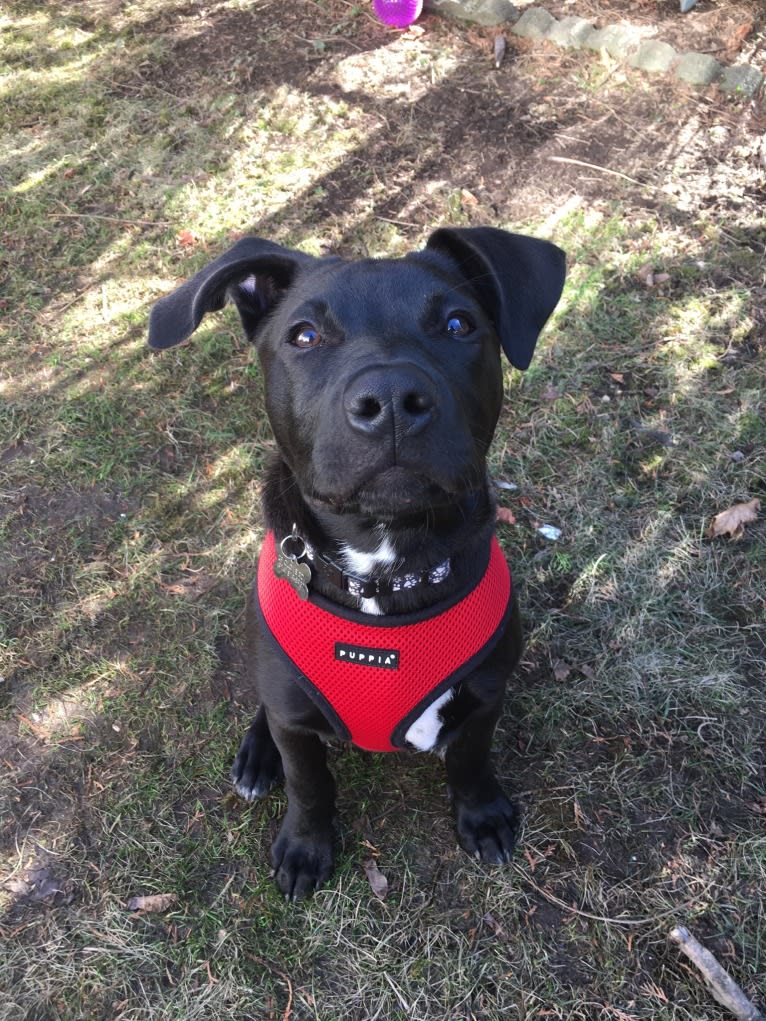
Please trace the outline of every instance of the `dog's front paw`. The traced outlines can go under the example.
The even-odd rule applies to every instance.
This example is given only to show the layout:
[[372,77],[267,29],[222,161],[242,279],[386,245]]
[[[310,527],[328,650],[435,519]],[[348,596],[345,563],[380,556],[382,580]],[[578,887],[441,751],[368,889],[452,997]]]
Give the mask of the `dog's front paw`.
[[467,852],[483,862],[494,864],[510,863],[516,841],[519,825],[519,814],[517,809],[501,790],[489,800],[456,799],[454,805],[456,824],[460,844]]
[[242,797],[249,801],[262,797],[273,787],[284,780],[283,768],[280,754],[267,728],[257,726],[257,720],[245,734],[231,770],[231,778],[237,792]]
[[275,881],[287,900],[298,901],[310,895],[329,878],[333,868],[332,832],[299,836],[292,833],[292,828],[286,820],[271,848],[271,858]]

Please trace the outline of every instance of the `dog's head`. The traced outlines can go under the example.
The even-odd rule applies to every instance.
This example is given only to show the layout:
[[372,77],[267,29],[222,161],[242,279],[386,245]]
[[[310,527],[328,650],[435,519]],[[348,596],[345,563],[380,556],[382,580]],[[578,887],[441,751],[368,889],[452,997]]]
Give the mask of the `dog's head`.
[[400,259],[347,261],[334,257],[316,258],[258,238],[245,238],[152,308],[148,344],[158,350],[176,345],[193,333],[207,312],[218,310],[230,299],[238,308],[247,337],[255,343],[263,370],[268,413],[278,446],[304,497],[313,505],[389,518],[451,502],[483,484],[485,458],[502,404],[501,347],[514,367],[527,369],[539,334],[561,295],[565,274],[564,252],[550,243],[491,228],[439,229],[431,235],[425,249]]

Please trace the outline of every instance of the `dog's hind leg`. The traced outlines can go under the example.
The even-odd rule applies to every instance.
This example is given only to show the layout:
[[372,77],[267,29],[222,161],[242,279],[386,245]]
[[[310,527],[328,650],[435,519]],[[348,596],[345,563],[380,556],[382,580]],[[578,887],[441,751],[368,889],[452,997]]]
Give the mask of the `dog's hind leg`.
[[285,780],[281,757],[272,737],[264,708],[261,706],[242,741],[231,771],[231,778],[237,792],[246,800],[251,801],[262,797],[272,788]]

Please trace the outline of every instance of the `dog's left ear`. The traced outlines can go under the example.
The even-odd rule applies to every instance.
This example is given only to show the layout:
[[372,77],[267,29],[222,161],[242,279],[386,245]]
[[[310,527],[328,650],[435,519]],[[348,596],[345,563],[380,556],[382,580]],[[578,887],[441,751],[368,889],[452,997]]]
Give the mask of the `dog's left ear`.
[[566,273],[565,253],[552,243],[494,228],[439,228],[429,238],[426,247],[447,253],[460,267],[488,315],[492,318],[503,349],[512,365],[523,370],[530,364],[538,336],[561,296]]

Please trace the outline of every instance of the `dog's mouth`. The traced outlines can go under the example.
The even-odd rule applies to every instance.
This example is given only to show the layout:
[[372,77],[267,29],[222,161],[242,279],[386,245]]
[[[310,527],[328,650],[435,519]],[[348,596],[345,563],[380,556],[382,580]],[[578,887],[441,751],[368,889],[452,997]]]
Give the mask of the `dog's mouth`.
[[351,493],[327,495],[316,491],[312,493],[311,502],[339,513],[358,513],[373,516],[380,520],[399,518],[430,511],[455,504],[471,487],[467,485],[443,485],[422,473],[394,465],[369,478]]

